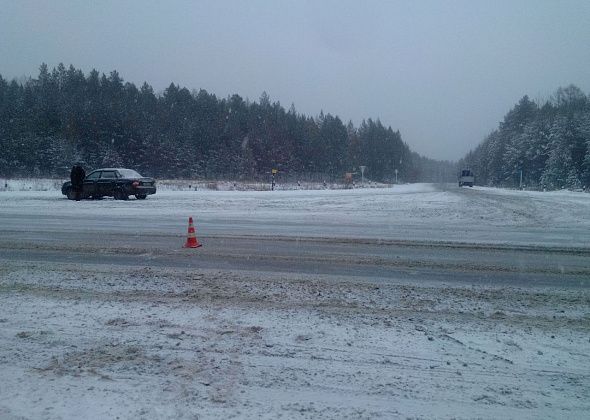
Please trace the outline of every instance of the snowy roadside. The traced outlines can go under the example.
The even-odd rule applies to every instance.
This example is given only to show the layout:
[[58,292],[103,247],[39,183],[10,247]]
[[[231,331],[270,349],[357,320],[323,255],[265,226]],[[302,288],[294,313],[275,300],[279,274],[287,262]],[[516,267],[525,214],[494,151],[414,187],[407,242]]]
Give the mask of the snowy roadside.
[[517,418],[582,418],[590,409],[590,343],[590,295],[587,290],[560,290],[555,288],[429,285],[390,282],[377,284],[344,277],[254,273],[214,270],[185,270],[67,264],[3,262],[0,272],[0,358],[4,378],[0,383],[0,417],[5,418],[253,418],[390,418],[394,417]]
[[[158,190],[169,191],[271,191],[271,182],[258,182],[206,180],[175,179],[157,179]],[[278,179],[275,185],[275,190],[335,190],[357,188],[357,189],[390,188],[392,184],[367,181],[363,184],[358,183],[349,185],[341,182],[311,182],[307,181],[289,182],[282,182]],[[13,191],[61,191],[62,184],[69,179],[37,178],[0,178],[0,192]]]

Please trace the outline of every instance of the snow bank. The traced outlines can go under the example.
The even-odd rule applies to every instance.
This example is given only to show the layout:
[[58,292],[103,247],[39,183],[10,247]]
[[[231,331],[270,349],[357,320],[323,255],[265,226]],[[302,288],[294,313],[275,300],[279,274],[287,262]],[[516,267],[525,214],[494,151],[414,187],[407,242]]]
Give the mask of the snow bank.
[[33,178],[22,178],[16,179],[0,178],[0,192],[15,191],[52,191],[61,190],[61,187],[64,181],[57,179]]
[[[157,179],[157,185],[159,190],[182,191],[197,191],[201,190],[224,191],[271,191],[271,183],[269,182],[216,181],[192,180],[175,180]],[[0,192],[5,191],[50,191],[55,190],[60,191],[62,185],[68,179],[30,178],[20,178],[16,179],[4,178],[0,178]],[[354,187],[340,183],[324,183],[313,182],[285,183],[277,182],[275,185],[275,190],[315,190],[338,189],[351,189]],[[386,184],[368,181],[363,185],[355,185],[354,188],[387,188],[393,186],[390,184]]]

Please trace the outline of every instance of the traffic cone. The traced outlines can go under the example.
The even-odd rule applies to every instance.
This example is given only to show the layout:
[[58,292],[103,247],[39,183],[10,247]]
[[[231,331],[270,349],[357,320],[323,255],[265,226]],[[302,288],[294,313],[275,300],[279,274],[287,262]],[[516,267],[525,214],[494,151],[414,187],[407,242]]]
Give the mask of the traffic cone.
[[187,248],[197,248],[202,246],[203,245],[199,243],[197,239],[192,217],[189,217],[189,222],[187,240],[184,246],[182,247]]

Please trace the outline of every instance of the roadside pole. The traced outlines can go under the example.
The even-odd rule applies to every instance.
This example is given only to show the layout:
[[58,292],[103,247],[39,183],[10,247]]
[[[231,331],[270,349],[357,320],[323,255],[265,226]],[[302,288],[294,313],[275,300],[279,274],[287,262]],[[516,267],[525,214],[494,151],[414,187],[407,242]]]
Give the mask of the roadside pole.
[[361,171],[361,177],[362,179],[361,184],[364,188],[364,172],[366,168],[366,166],[359,166],[359,167]]
[[275,174],[279,171],[276,169],[272,169],[271,171],[272,175],[271,190],[274,191],[275,183]]

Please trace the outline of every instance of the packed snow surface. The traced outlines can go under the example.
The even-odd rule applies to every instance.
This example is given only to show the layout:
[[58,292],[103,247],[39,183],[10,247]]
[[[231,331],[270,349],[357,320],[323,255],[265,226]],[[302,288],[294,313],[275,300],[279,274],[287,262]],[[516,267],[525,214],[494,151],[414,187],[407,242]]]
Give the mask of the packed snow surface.
[[102,218],[100,225],[88,225],[88,229],[117,230],[116,223],[125,220],[125,226],[137,225],[152,232],[168,233],[180,230],[189,216],[193,216],[203,233],[224,231],[239,234],[344,237],[464,242],[475,243],[533,244],[563,246],[590,246],[590,194],[570,191],[541,192],[513,191],[479,187],[461,189],[451,186],[440,186],[429,184],[409,184],[386,188],[371,188],[347,190],[224,191],[195,190],[163,190],[143,201],[132,199],[128,201],[104,200],[85,200],[75,203],[67,200],[58,191],[0,191],[0,214],[27,214],[34,218],[47,217],[46,227],[54,226],[58,230],[67,229],[72,221],[68,218]]

